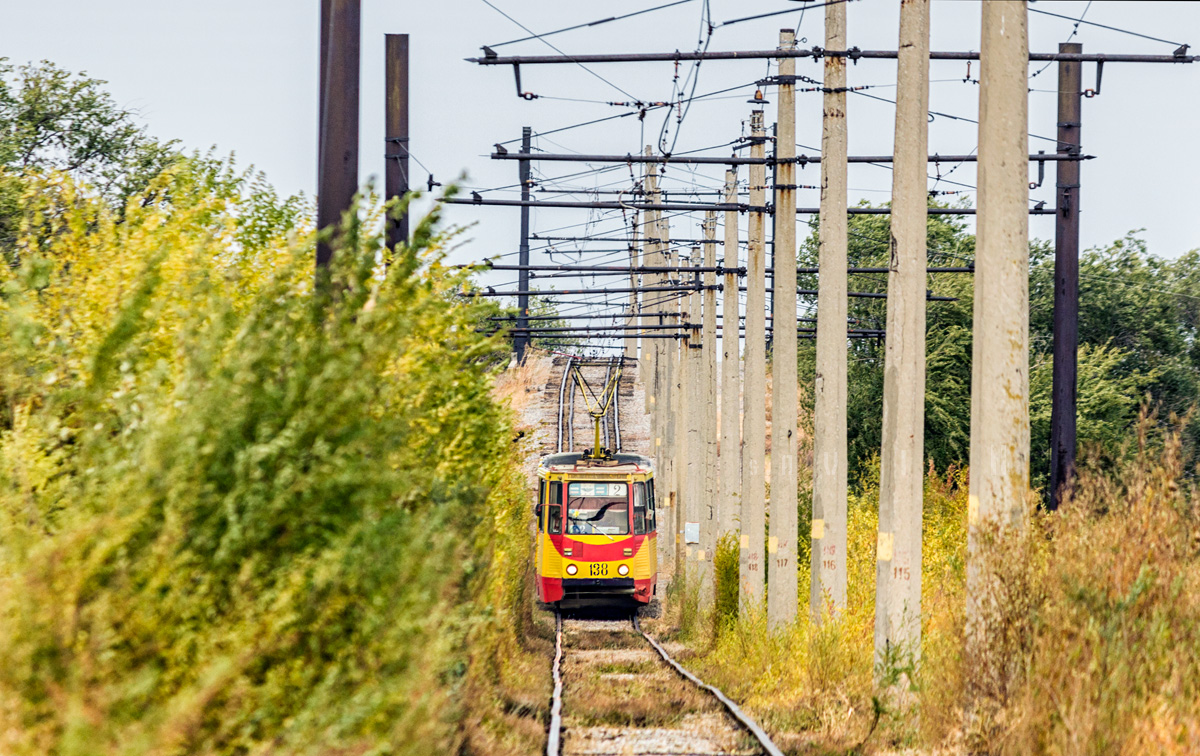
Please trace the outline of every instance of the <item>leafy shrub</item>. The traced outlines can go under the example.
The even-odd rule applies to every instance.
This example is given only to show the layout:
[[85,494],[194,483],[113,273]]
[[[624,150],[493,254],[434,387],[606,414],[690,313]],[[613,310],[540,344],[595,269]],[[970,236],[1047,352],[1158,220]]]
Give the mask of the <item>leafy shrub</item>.
[[47,177],[27,199],[18,267],[0,270],[0,399],[0,614],[6,631],[0,637],[0,749],[12,754],[331,752],[425,753],[456,748],[462,687],[475,675],[466,639],[490,637],[477,647],[494,651],[511,640],[527,548],[522,484],[511,449],[508,416],[491,398],[487,356],[496,346],[473,331],[473,309],[452,295],[459,281],[442,266],[436,211],[417,226],[412,246],[388,251],[377,233],[379,210],[346,219],[329,297],[313,294],[312,242],[299,209],[223,166],[200,160],[184,162],[160,178],[116,220],[100,199],[62,177]]

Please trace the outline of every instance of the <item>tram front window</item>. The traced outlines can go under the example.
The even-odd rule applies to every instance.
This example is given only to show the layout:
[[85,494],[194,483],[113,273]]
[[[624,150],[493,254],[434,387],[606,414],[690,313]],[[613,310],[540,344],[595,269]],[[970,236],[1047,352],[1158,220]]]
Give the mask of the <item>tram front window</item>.
[[567,533],[580,535],[597,534],[608,536],[629,534],[629,516],[628,487],[626,483],[584,482],[569,482],[568,486],[567,509]]

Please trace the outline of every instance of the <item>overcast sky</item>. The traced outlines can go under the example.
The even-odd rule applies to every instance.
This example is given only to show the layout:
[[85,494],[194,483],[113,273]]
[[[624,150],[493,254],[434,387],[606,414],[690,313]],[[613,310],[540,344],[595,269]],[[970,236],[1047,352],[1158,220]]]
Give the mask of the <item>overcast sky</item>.
[[[234,152],[242,165],[255,164],[282,192],[314,192],[319,0],[1,0],[0,54],[17,63],[42,59],[106,80],[118,103],[137,110],[155,135],[195,148]],[[525,36],[525,32],[481,0],[363,0],[362,178],[382,174],[383,34],[408,32],[412,51],[412,152],[442,182],[466,171],[469,186],[485,188],[515,184],[517,164],[486,159],[493,143],[518,138],[523,124],[540,132],[629,110],[603,103],[617,99],[668,100],[674,89],[672,64],[610,64],[591,67],[607,83],[577,66],[523,68],[523,87],[544,97],[529,103],[516,97],[511,68],[481,68],[463,61],[485,45]],[[1099,157],[1083,165],[1082,232],[1084,246],[1102,245],[1141,227],[1153,253],[1171,258],[1200,245],[1200,65],[1108,64],[1101,95],[1083,103],[1083,150]],[[735,93],[696,102],[681,127],[675,152],[723,145],[742,135],[755,79],[768,72],[764,61],[708,62],[699,69],[698,94],[743,84]],[[664,10],[550,38],[567,52],[671,51],[696,48],[703,2],[695,0]],[[1030,7],[1085,19],[1175,41],[1200,44],[1200,4],[1169,2],[1043,2]],[[872,86],[848,100],[850,154],[890,154],[894,127],[893,105],[866,97],[894,98],[895,61],[862,61],[849,68],[850,86]],[[625,154],[657,141],[665,113],[656,110],[641,123],[633,116],[537,138],[534,145],[546,151]],[[495,5],[535,31],[543,32],[668,2],[529,0],[491,0]],[[802,44],[823,44],[823,9],[800,13],[717,27],[709,49],[764,49],[776,46],[779,28],[798,24]],[[479,259],[517,249],[516,209],[462,207],[448,213],[453,223],[475,223],[459,259]],[[980,3],[976,0],[934,0],[931,45],[934,50],[978,50]],[[848,5],[850,43],[864,49],[892,49],[897,43],[898,1],[861,0]],[[976,117],[978,92],[963,62],[932,63],[931,110],[968,119]],[[1055,135],[1055,67],[1031,66],[1030,134],[1051,137]],[[1081,25],[1073,38],[1090,51],[1170,54],[1174,45]],[[546,209],[535,212],[534,230],[619,231],[620,215]],[[971,153],[977,148],[977,125],[939,115],[930,124],[930,150],[944,154]],[[862,164],[850,167],[851,200],[887,201],[891,177],[887,169]],[[1073,34],[1071,21],[1031,13],[1031,50],[1054,51]],[[711,18],[718,23],[746,15],[790,8],[788,0],[711,0]],[[798,95],[798,142],[812,148],[820,144],[820,93]],[[629,171],[620,165],[612,171],[557,182],[560,187],[628,186]],[[668,171],[668,187],[716,186],[720,169],[692,176],[682,168]],[[963,164],[944,180],[929,187],[973,194],[974,165]],[[535,40],[499,48],[501,54],[554,52]],[[1033,217],[1031,235],[1052,239],[1053,217]],[[538,174],[545,178],[589,167],[546,163]],[[1053,205],[1053,169],[1032,196]],[[820,63],[801,58],[797,73],[820,78]],[[819,184],[819,168],[811,166],[797,176],[801,185]],[[673,234],[693,235],[692,220],[676,219]],[[800,206],[817,205],[818,192],[805,189],[799,195]],[[1031,137],[1030,150],[1055,150],[1054,142]],[[1084,87],[1095,87],[1095,65],[1084,67]],[[767,123],[775,119],[775,97],[768,91]],[[423,183],[427,170],[413,163],[414,178]],[[512,190],[487,192],[488,197],[513,197]]]

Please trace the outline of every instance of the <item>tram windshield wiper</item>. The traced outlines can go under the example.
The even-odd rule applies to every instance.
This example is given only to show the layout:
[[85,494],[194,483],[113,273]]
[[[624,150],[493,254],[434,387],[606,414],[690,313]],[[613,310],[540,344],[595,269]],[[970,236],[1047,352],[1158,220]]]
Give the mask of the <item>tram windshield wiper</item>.
[[594,521],[603,517],[606,510],[616,502],[611,502],[602,507],[596,514],[590,517],[577,517],[570,514],[570,509],[568,508],[567,519],[572,522],[581,523],[588,526],[595,533],[603,535],[611,541],[615,542],[615,539],[609,534],[599,529],[594,523]]

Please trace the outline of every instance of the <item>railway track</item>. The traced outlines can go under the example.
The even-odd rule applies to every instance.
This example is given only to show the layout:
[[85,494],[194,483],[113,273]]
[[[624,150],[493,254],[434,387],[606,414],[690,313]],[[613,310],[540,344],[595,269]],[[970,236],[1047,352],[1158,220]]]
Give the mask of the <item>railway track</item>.
[[547,756],[750,756],[754,754],[783,755],[767,734],[719,690],[699,680],[669,654],[663,645],[642,630],[637,614],[606,618],[567,616],[557,611],[553,672],[554,686],[547,743]]
[[[591,445],[593,433],[592,422],[586,411],[587,397],[577,397],[583,390],[571,376],[577,368],[590,389],[598,394],[613,376],[615,369],[622,368],[617,400],[611,403],[602,425],[602,444],[613,452],[624,449],[621,424],[621,398],[631,395],[633,377],[625,374],[632,368],[619,357],[600,359],[588,359],[570,355],[561,355],[554,360],[555,370],[550,384],[557,386],[556,439],[554,452],[576,451]],[[583,434],[576,439],[576,428]]]
[[[749,756],[758,754],[783,755],[764,731],[717,688],[704,683],[673,658],[667,648],[642,629],[638,615],[624,608],[611,615],[555,613],[555,647],[552,669],[553,685],[546,751],[549,756]],[[612,402],[602,424],[601,443],[610,449],[649,453],[649,439],[641,406],[644,401],[636,385],[636,363],[622,362],[621,358],[591,359],[561,354],[555,357],[544,395],[547,408],[555,406],[555,428],[542,448],[544,453],[578,451],[594,442],[594,426],[587,410],[620,367],[616,400]],[[577,368],[586,386],[582,388],[571,374]],[[657,601],[648,610],[657,610]]]

